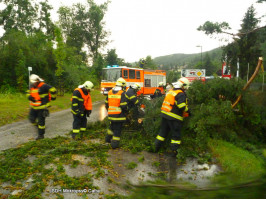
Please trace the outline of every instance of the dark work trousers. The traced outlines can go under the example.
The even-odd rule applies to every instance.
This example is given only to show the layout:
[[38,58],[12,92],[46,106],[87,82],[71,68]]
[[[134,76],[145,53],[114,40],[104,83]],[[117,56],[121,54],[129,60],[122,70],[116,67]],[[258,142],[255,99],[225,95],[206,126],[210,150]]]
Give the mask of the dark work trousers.
[[44,109],[35,109],[31,108],[29,114],[29,119],[30,121],[33,125],[37,126],[38,130],[38,134],[42,134],[41,135],[45,134],[45,116],[44,118],[43,113]]
[[85,114],[82,117],[80,116],[73,115],[74,120],[73,123],[73,133],[79,133],[81,131],[85,131],[87,126],[87,118]]
[[120,138],[122,130],[122,127],[124,122],[119,122],[111,121],[110,124],[110,129],[112,130],[113,134],[113,136],[118,137]]
[[179,144],[173,143],[172,144],[172,140],[176,141],[180,141],[181,139],[181,131],[183,123],[182,121],[176,120],[169,120],[163,117],[162,118],[161,127],[159,135],[160,136],[163,138],[166,138],[169,132],[171,131],[172,135],[171,136],[171,150],[177,151]]

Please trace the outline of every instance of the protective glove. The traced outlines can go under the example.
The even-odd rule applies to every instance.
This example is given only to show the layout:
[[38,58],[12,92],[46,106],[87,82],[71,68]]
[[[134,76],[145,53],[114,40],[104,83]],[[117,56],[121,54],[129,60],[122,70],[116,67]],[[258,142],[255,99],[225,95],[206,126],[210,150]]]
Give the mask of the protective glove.
[[86,110],[86,114],[88,118],[89,117],[92,111],[90,110]]
[[48,109],[44,109],[42,114],[44,118],[45,117],[49,117],[49,110]]

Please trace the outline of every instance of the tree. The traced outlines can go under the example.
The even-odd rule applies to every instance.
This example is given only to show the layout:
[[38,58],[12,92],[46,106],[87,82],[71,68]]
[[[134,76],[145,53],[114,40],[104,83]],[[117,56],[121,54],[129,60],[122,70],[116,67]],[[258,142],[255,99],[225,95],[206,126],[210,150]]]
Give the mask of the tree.
[[260,58],[261,54],[260,45],[259,43],[258,32],[250,32],[249,31],[256,29],[259,21],[255,16],[255,10],[253,6],[252,4],[252,6],[248,8],[247,12],[246,12],[243,20],[242,21],[240,32],[248,32],[250,33],[249,34],[243,35],[241,35],[239,40],[237,40],[237,42],[239,46],[239,53],[240,65],[242,70],[240,70],[240,77],[242,77],[243,78],[246,74],[248,66],[248,63],[250,66],[249,77],[252,75],[255,69],[257,62],[259,56]]
[[107,51],[107,55],[105,59],[107,65],[118,65],[119,63],[118,55],[116,53],[116,49],[112,49]]
[[58,79],[59,95],[63,96],[64,94],[64,84],[62,78],[62,77],[64,70],[63,68],[66,57],[65,49],[65,45],[63,41],[63,37],[62,36],[61,31],[57,26],[55,29],[55,35],[57,44],[57,48],[54,50],[54,54],[56,59],[55,59],[57,63],[56,65],[57,69],[56,68],[55,74]]
[[98,5],[92,0],[88,0],[88,2],[90,6],[88,14],[88,22],[87,26],[89,31],[88,30],[85,34],[86,45],[87,44],[90,51],[90,54],[94,61],[97,57],[98,59],[98,54],[100,49],[108,44],[108,42],[106,39],[109,33],[103,29],[105,24],[103,21],[104,16],[107,10],[107,7],[109,2],[103,3],[105,4]]
[[145,60],[144,68],[147,69],[156,69],[157,67],[153,60],[151,56],[147,56]]
[[242,79],[246,75],[248,64],[250,64],[250,75],[255,70],[257,60],[261,55],[258,32],[266,28],[257,26],[259,21],[255,16],[255,10],[252,4],[248,9],[242,21],[241,28],[237,34],[229,33],[225,31],[230,29],[228,23],[224,22],[219,24],[219,23],[206,22],[197,29],[200,31],[204,31],[206,35],[211,35],[215,34],[224,33],[232,35],[234,38],[234,42],[230,44],[224,48],[224,55],[232,64],[236,66],[237,61],[238,57],[240,61],[240,76]]
[[214,75],[212,74],[216,71],[215,66],[212,62],[210,57],[208,53],[206,53],[204,58],[203,61],[203,69],[206,69],[206,75],[209,76]]
[[105,65],[105,62],[101,54],[98,54],[98,56],[94,63],[93,68],[95,72],[95,74],[99,82],[101,81],[102,68],[103,69]]
[[45,33],[46,33],[46,35],[51,37],[50,39],[54,38],[53,37],[54,27],[54,23],[52,22],[50,12],[53,8],[52,6],[48,4],[48,0],[43,1],[45,2],[40,2],[41,8],[39,12],[39,19],[38,17],[39,25],[39,30]]
[[85,53],[82,50],[83,47],[87,47],[89,54],[93,61],[97,59],[100,49],[107,45],[108,41],[106,38],[109,34],[104,28],[105,24],[103,20],[105,14],[107,9],[108,2],[100,5],[98,5],[92,0],[88,0],[88,5],[76,4],[71,7],[72,8],[66,7],[60,7],[59,12],[59,22],[65,36],[66,40],[66,44],[69,46],[75,47],[78,54],[83,56],[84,60],[86,59]]
[[36,5],[31,2],[31,0],[18,1],[14,0],[4,0],[3,2],[7,5],[6,8],[1,11],[0,12],[0,23],[3,27],[6,32],[7,33],[12,30],[17,30],[25,32],[27,34],[33,33],[34,31],[34,22],[36,22],[37,13],[37,9]]
[[17,64],[15,67],[15,70],[17,82],[17,88],[19,92],[24,92],[26,90],[27,86],[26,80],[27,72],[26,63],[26,59],[24,55],[22,50],[20,49],[19,48]]
[[62,30],[65,36],[66,41],[66,45],[70,47],[74,47],[76,53],[82,56],[83,60],[86,60],[86,55],[83,51],[82,48],[84,47],[85,43],[85,32],[88,31],[87,24],[88,23],[86,7],[84,5],[80,4],[75,4],[72,8],[66,7],[60,7],[58,12],[59,14],[59,21],[60,27]]

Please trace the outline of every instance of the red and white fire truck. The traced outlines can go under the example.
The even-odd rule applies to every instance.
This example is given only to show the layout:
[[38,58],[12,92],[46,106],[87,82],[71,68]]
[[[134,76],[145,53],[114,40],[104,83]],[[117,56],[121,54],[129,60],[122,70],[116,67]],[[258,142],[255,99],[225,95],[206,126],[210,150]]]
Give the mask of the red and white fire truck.
[[141,87],[141,89],[138,93],[138,95],[143,94],[143,95],[147,95],[154,94],[155,91],[158,86],[159,82],[163,82],[165,86],[166,82],[166,72],[163,70],[156,70],[137,68],[133,68],[125,66],[119,66],[115,65],[113,66],[108,66],[107,68],[103,68],[102,72],[101,91],[102,94],[107,95],[109,90],[113,88],[115,85],[117,79],[121,77],[125,79],[127,83],[127,87],[131,86],[129,85],[134,85],[134,83],[139,83]]

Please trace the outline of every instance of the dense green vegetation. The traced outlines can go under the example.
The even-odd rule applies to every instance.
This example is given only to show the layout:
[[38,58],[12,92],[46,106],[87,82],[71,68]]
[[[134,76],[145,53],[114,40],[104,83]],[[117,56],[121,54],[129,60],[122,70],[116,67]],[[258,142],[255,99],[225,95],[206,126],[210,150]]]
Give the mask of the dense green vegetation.
[[[0,15],[1,19],[0,24],[3,28],[5,32],[0,39],[0,92],[4,92],[7,90],[14,90],[20,92],[24,92],[28,86],[28,67],[32,67],[32,73],[37,74],[50,84],[57,87],[60,95],[63,90],[72,91],[72,85],[78,85],[90,79],[96,86],[99,86],[101,68],[105,65],[105,61],[100,53],[99,49],[105,47],[108,42],[107,38],[108,33],[105,29],[103,20],[107,7],[108,3],[104,3],[100,5],[95,4],[92,0],[88,1],[86,5],[76,4],[71,7],[61,7],[58,12],[59,14],[59,22],[52,22],[50,12],[52,8],[47,1],[37,2],[33,0],[28,1],[6,1],[7,6],[0,10]],[[84,45],[88,48],[88,54],[83,48]],[[92,61],[90,65],[86,64],[90,61]]]

